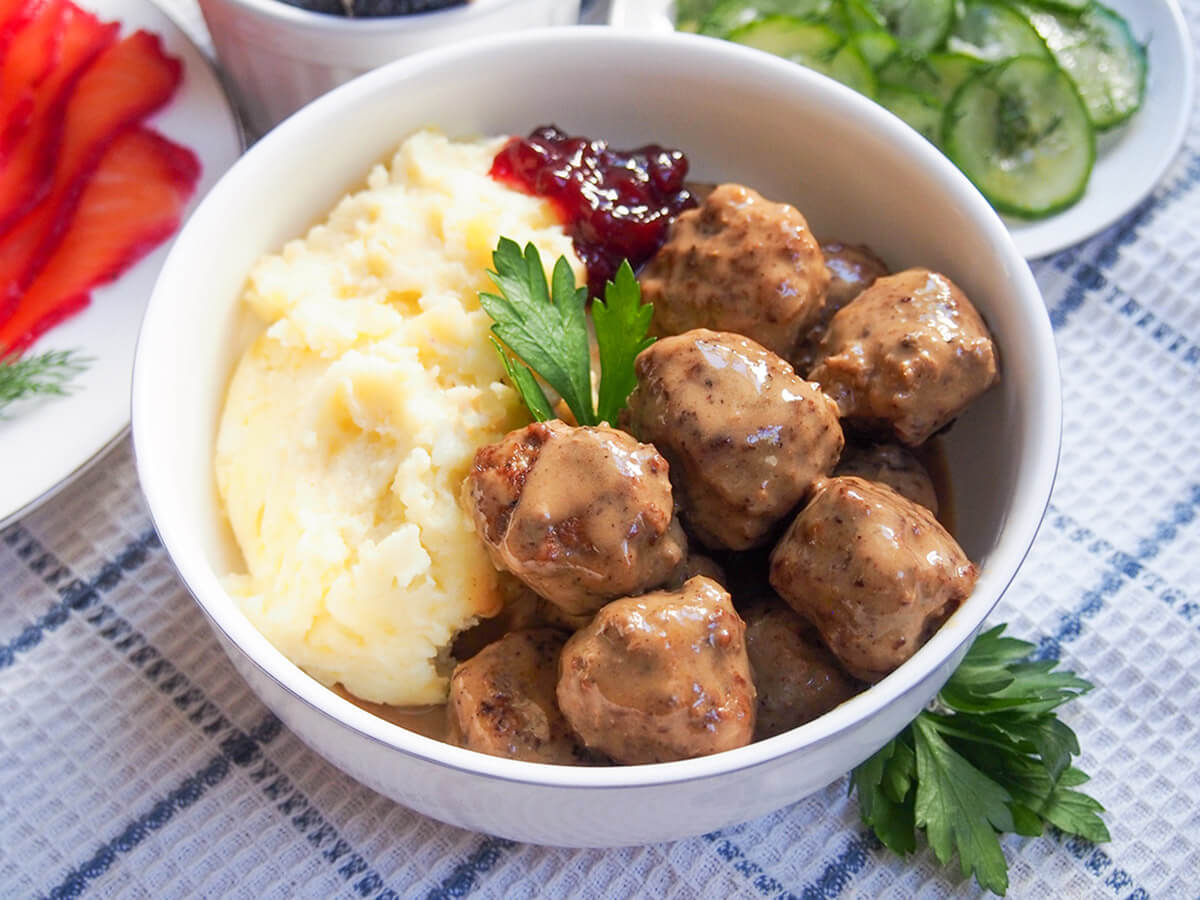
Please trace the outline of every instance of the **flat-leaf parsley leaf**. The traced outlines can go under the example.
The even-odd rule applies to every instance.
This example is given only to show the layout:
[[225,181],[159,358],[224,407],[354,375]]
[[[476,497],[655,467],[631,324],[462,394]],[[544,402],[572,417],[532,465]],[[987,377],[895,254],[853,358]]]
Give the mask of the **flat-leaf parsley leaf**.
[[623,262],[612,281],[606,284],[605,301],[594,300],[592,309],[600,366],[598,407],[592,404],[591,361],[586,314],[586,287],[576,287],[572,270],[565,256],[556,261],[549,286],[537,248],[529,242],[523,252],[515,241],[502,237],[493,256],[495,270],[490,274],[500,293],[480,292],[481,307],[493,318],[492,331],[503,345],[494,340],[509,377],[534,417],[540,421],[555,417],[550,403],[535,377],[535,373],[560,395],[579,425],[614,424],[636,382],[634,359],[655,340],[646,336],[654,308],[642,303],[640,288],[629,262]]
[[979,635],[954,674],[940,692],[934,710],[923,711],[906,729],[851,773],[851,789],[857,791],[862,819],[888,848],[904,856],[916,848],[916,829],[923,829],[938,860],[945,864],[956,852],[963,874],[973,874],[981,887],[1002,895],[1008,888],[1007,866],[997,834],[1010,831],[1030,837],[1041,834],[1046,823],[1097,843],[1111,839],[1100,816],[1102,804],[1076,789],[1089,777],[1069,763],[1080,751],[1075,733],[1055,715],[1054,709],[1090,690],[1093,685],[1069,672],[1057,671],[1055,661],[1026,661],[1035,646],[1003,635],[1003,624]]

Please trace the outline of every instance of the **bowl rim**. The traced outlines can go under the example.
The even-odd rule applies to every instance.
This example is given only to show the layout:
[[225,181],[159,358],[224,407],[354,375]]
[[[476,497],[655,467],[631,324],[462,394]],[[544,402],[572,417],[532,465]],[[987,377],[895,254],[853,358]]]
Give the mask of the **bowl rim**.
[[370,33],[401,32],[414,35],[433,32],[441,28],[453,28],[502,11],[526,0],[471,0],[463,5],[414,13],[388,16],[351,17],[319,12],[292,5],[284,0],[219,0],[224,3],[247,10],[262,19],[277,25],[285,25],[295,30],[352,35]]
[[[425,763],[494,780],[546,787],[604,790],[666,785],[717,777],[767,764],[831,741],[874,718],[891,703],[924,682],[979,630],[1026,558],[1049,504],[1061,446],[1062,415],[1059,367],[1049,317],[1033,276],[1000,218],[964,175],[927,141],[892,114],[848,88],[807,69],[751,49],[694,35],[634,33],[606,28],[539,28],[517,33],[491,35],[417,53],[360,76],[309,104],[262,138],[220,180],[176,238],[147,307],[136,353],[131,399],[135,462],[151,519],[180,578],[218,633],[279,687],[311,709],[371,741]],[[170,481],[155,462],[158,444],[153,427],[152,337],[168,327],[173,298],[169,285],[178,260],[188,249],[190,231],[228,196],[236,196],[260,160],[305,144],[301,137],[322,122],[345,115],[362,98],[400,81],[503,53],[535,54],[541,45],[553,42],[579,53],[630,52],[694,56],[706,65],[755,70],[776,87],[817,95],[871,121],[902,154],[917,157],[925,171],[950,192],[1002,258],[1023,323],[1030,326],[1031,357],[1041,394],[1029,403],[1029,441],[1022,454],[1027,463],[1000,528],[1000,536],[972,594],[926,644],[892,674],[823,716],[789,732],[716,754],[673,762],[605,767],[562,766],[495,757],[427,738],[374,715],[336,694],[288,660],[250,622],[221,585],[218,574],[205,563],[197,540],[189,538],[185,516],[163,517],[170,508]]]

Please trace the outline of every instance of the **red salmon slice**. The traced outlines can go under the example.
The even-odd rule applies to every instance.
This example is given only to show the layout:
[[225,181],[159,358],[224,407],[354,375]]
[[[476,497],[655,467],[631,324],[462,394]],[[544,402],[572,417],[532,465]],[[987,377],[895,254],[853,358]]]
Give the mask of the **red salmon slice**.
[[63,142],[48,191],[41,201],[0,236],[0,322],[4,321],[18,294],[27,287],[63,235],[89,175],[112,140],[170,97],[179,81],[181,70],[178,62],[165,56],[156,36],[139,31],[104,53],[79,81],[66,109]]
[[36,7],[26,21],[14,23],[20,26],[8,36],[8,47],[0,52],[0,164],[14,140],[24,132],[32,116],[38,87],[53,70],[60,57],[63,19],[66,13],[66,0],[38,0],[29,7]]
[[139,127],[125,132],[111,144],[83,190],[73,217],[53,255],[23,295],[11,317],[0,326],[0,356],[23,350],[46,330],[87,305],[91,289],[115,279],[130,266],[176,231],[200,173],[200,163],[191,151],[146,128]]
[[35,18],[43,8],[49,5],[47,0],[0,0],[0,59],[21,30]]
[[[104,24],[89,13],[67,3],[57,66],[38,87],[33,96],[34,107],[26,128],[5,129],[0,135],[0,234],[4,233],[48,192],[62,142],[70,105],[74,102],[75,89],[94,77],[100,78],[113,90],[139,92],[130,83],[144,73],[150,82],[146,89],[152,96],[141,104],[150,110],[161,104],[156,83],[163,66],[157,58],[162,55],[155,40],[147,58],[147,40],[136,41],[134,53],[124,53],[121,58],[122,76],[114,79],[106,70],[114,65],[109,53],[122,45],[114,43],[119,23]],[[178,63],[170,60],[165,67],[174,84],[179,80]],[[92,102],[117,102],[114,97],[93,91]],[[109,64],[101,75],[93,76],[94,71],[105,61]]]

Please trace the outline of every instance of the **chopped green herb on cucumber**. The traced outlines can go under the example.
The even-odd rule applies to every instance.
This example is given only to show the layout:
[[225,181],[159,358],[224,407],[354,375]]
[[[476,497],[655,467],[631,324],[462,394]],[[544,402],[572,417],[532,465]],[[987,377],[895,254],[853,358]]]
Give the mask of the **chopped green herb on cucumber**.
[[752,46],[815,69],[878,101],[948,154],[1002,213],[1032,218],[1048,216],[1075,202],[1084,191],[1094,162],[1096,133],[1126,123],[1143,104],[1148,56],[1122,17],[1096,0],[677,0],[677,26]]
[[945,111],[942,129],[945,152],[981,190],[997,210],[1022,217],[1043,217],[1070,206],[1085,190],[1095,157],[1095,140],[1085,108],[1073,83],[1051,60],[1040,57],[1016,57],[996,67],[983,70],[960,88]]

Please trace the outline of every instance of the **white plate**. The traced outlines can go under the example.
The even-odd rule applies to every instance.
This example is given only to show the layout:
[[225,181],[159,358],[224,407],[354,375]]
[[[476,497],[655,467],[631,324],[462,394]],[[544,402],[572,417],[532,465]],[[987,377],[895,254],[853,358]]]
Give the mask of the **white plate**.
[[[1136,38],[1148,46],[1149,74],[1144,106],[1130,123],[1100,138],[1096,163],[1085,195],[1076,204],[1061,213],[1039,221],[1005,220],[1020,251],[1028,259],[1043,257],[1080,242],[1104,229],[1138,204],[1160,180],[1183,142],[1192,105],[1193,77],[1192,47],[1185,21],[1176,0],[1104,0],[1128,20]],[[673,29],[674,0],[611,0],[609,24],[631,29],[669,30]]]
[[[154,250],[112,284],[93,291],[91,305],[80,314],[46,333],[28,352],[77,348],[93,362],[75,381],[71,395],[13,404],[0,425],[0,526],[26,513],[81,471],[121,437],[130,425],[129,400],[134,349],[143,312],[170,242]],[[121,37],[143,27],[159,35],[167,52],[184,63],[184,77],[170,105],[145,122],[171,139],[190,148],[202,163],[202,172],[187,214],[240,154],[243,140],[235,115],[208,61],[169,18],[146,0],[79,0],[79,4],[106,20],[122,22]]]

